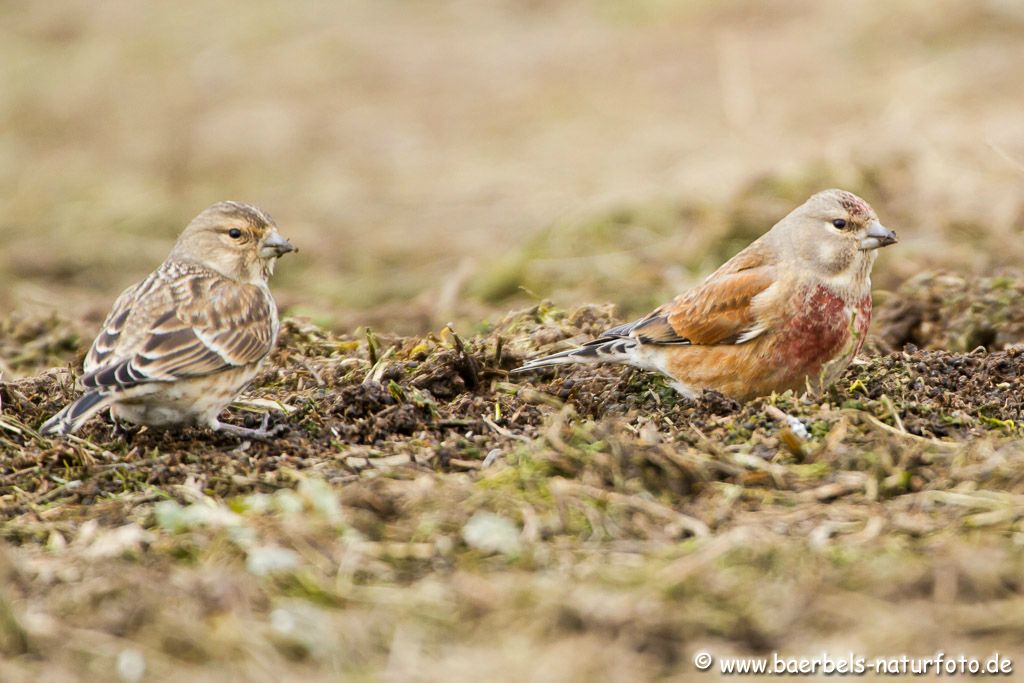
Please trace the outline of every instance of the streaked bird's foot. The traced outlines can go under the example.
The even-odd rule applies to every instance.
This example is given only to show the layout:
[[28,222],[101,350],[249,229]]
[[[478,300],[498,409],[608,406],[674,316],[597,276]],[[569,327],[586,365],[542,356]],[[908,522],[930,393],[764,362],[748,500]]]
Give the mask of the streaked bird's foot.
[[263,415],[262,423],[260,427],[255,429],[228,424],[217,421],[212,427],[216,431],[234,435],[242,439],[253,440],[268,441],[279,435],[288,429],[286,424],[279,424],[269,429],[269,413]]
[[113,425],[111,431],[111,438],[115,439],[119,438],[127,442],[129,442],[142,431],[142,427],[138,425],[134,425],[123,421],[116,418],[112,418]]

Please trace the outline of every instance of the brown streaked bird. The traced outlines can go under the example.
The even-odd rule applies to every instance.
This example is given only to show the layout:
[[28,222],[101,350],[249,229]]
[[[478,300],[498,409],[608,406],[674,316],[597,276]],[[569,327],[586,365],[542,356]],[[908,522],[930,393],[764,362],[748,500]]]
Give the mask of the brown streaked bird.
[[267,285],[277,258],[296,249],[280,235],[272,218],[256,206],[226,200],[208,207],[189,223],[161,267],[119,296],[87,355],[79,382],[85,393],[42,425],[43,434],[67,434],[75,432],[90,418],[108,407],[114,420],[157,427],[191,424],[205,426],[246,438],[268,438],[274,431],[251,429],[220,423],[218,415],[254,377],[276,342],[279,326],[277,307]]
[[525,363],[517,372],[570,363],[621,363],[669,376],[678,392],[690,398],[709,388],[741,401],[788,390],[819,389],[837,378],[862,347],[868,330],[872,306],[870,275],[879,248],[898,242],[895,233],[882,225],[870,205],[852,193],[833,189],[817,193],[695,287],[637,321],[610,329],[597,339],[576,348]]

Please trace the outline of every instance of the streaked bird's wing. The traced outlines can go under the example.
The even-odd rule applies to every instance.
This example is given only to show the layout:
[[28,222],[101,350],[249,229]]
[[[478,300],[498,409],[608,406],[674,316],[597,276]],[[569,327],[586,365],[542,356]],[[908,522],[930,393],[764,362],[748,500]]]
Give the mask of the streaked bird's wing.
[[103,324],[100,332],[94,341],[84,361],[84,370],[86,375],[101,366],[122,343],[122,337],[129,315],[138,308],[139,299],[152,295],[147,293],[155,287],[159,287],[161,280],[159,270],[152,273],[144,280],[128,288],[118,297]]
[[241,284],[204,268],[190,264],[167,263],[139,285],[125,292],[119,299],[90,352],[82,385],[87,389],[126,388],[151,381],[165,381],[202,376],[257,363],[269,353],[274,343],[276,311],[268,292],[256,286]]

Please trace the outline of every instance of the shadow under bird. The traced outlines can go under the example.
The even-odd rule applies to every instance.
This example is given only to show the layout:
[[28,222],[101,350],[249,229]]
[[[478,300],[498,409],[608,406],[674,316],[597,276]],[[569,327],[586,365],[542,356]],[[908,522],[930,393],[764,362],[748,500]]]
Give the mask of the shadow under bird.
[[241,202],[223,201],[209,207],[189,222],[165,261],[145,279],[124,291],[115,303],[84,362],[84,373],[77,382],[85,392],[40,427],[42,434],[72,434],[96,413],[108,408],[116,421],[159,427],[198,425],[248,438],[267,438],[275,432],[266,428],[252,429],[221,423],[217,417],[255,376],[275,345],[279,329],[278,309],[267,285],[278,257],[296,250],[278,231],[273,219],[262,210]]
[[865,342],[872,310],[870,274],[878,249],[898,242],[895,233],[882,225],[868,203],[852,193],[834,189],[816,193],[697,286],[636,321],[607,330],[602,336],[577,348],[530,361],[515,371],[521,372],[562,364],[585,363],[618,363],[661,373],[672,379],[674,388],[689,398],[708,388],[742,401],[788,390],[820,389],[833,381],[849,364]]

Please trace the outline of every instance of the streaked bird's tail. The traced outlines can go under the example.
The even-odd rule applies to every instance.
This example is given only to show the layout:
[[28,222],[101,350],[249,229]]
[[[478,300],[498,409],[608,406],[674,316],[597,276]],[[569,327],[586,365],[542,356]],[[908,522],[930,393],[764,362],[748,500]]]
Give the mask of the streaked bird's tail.
[[630,337],[603,337],[587,343],[579,347],[530,361],[513,370],[514,374],[557,365],[571,364],[620,363],[633,364],[634,360],[632,352],[637,346],[637,339]]
[[62,435],[74,433],[89,419],[102,410],[109,406],[112,401],[112,396],[96,391],[91,391],[84,394],[45,422],[40,428],[40,433],[44,435]]

